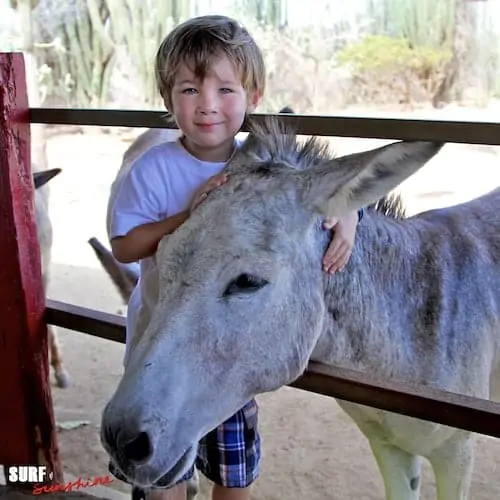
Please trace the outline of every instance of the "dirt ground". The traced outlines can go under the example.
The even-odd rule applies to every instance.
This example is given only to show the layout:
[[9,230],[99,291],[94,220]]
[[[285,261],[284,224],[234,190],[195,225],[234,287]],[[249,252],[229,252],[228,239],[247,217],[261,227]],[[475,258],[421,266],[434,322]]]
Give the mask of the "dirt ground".
[[[262,473],[253,490],[254,500],[324,499],[343,500],[374,500],[384,498],[382,481],[367,443],[357,428],[332,399],[289,388],[259,397],[263,453]],[[51,182],[51,215],[54,226],[53,266],[49,297],[113,313],[125,311],[119,296],[100,267],[87,242],[93,235],[106,242],[104,220],[109,187],[119,166],[122,154],[139,131],[110,132],[90,127],[83,129],[55,127],[50,130],[48,142],[49,167],[62,167],[63,173]],[[122,370],[123,346],[79,333],[58,329],[66,366],[70,374],[72,385],[64,390],[54,387],[53,394],[57,422],[89,422],[73,430],[59,430],[59,442],[64,469],[73,476],[91,477],[107,475],[107,457],[99,442],[99,427],[101,411],[117,384]],[[402,186],[411,213],[435,206],[443,206],[473,197],[500,185],[500,148],[462,145],[447,145],[437,158]],[[500,441],[479,435],[471,496],[475,500],[492,500],[500,497]],[[373,140],[331,139],[338,153],[373,148],[382,142]],[[425,465],[422,499],[435,499],[434,481],[429,467]],[[209,486],[203,481],[201,499],[209,499]],[[127,486],[116,481],[110,486],[122,491],[129,491]],[[478,119],[489,119],[478,111]]]

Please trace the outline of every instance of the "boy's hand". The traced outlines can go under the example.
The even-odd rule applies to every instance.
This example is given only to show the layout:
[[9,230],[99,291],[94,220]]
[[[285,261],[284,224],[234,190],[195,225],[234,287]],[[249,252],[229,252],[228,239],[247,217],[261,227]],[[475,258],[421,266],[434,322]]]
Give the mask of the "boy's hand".
[[191,214],[208,196],[209,192],[223,184],[227,181],[227,174],[221,173],[212,177],[196,191],[194,195],[189,209]]
[[333,229],[333,238],[328,248],[325,253],[323,260],[323,266],[325,271],[332,274],[338,270],[342,270],[345,266],[350,258],[355,238],[358,221],[358,213],[354,211],[339,219],[326,219],[323,225],[325,229]]

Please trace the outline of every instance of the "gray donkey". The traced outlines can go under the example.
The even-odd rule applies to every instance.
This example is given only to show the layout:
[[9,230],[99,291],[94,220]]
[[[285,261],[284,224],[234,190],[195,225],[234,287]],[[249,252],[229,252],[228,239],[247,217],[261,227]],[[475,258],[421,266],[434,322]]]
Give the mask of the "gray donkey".
[[[500,289],[500,190],[467,203],[402,219],[369,208],[360,222],[351,259],[344,270],[331,276],[322,271],[322,257],[332,235],[321,226],[325,216],[338,216],[377,201],[437,154],[443,144],[420,142],[397,142],[371,151],[334,158],[316,138],[302,144],[276,120],[255,128],[243,147],[226,167],[230,180],[210,195],[177,231],[161,242],[156,256],[159,273],[143,276],[146,289],[159,299],[146,328],[139,332],[120,383],[102,415],[101,438],[103,446],[131,482],[147,487],[165,476],[169,485],[179,479],[193,462],[198,440],[258,394],[275,390],[297,379],[311,361],[369,372],[381,378],[409,381],[482,398],[489,398],[499,367]],[[427,457],[435,471],[438,500],[467,499],[473,465],[473,436],[468,432],[338,400],[368,439],[384,479],[387,500],[418,500],[420,492],[421,457]]]

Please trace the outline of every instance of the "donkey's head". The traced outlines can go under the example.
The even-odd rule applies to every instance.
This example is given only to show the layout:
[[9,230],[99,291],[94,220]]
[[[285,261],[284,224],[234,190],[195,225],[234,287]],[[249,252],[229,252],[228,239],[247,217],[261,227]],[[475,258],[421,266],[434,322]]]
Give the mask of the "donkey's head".
[[[183,475],[194,460],[198,440],[231,415],[257,394],[274,390],[294,380],[302,374],[323,328],[325,315],[323,253],[328,236],[321,224],[323,216],[337,217],[374,202],[416,171],[440,150],[441,144],[400,142],[367,152],[334,159],[315,138],[298,145],[295,135],[283,130],[278,121],[270,121],[255,129],[227,167],[229,181],[211,195],[176,232],[161,242],[157,254],[159,273],[159,299],[148,326],[134,345],[121,382],[103,414],[102,429],[103,444],[121,469],[133,482],[148,486],[167,473],[166,482],[173,483]],[[154,286],[155,276],[143,276],[146,286]]]

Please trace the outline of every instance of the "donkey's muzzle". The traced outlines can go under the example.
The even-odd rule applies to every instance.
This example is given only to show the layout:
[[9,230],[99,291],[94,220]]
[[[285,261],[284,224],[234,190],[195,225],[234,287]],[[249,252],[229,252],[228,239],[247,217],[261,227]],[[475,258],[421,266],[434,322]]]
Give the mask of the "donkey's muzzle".
[[129,466],[137,466],[146,464],[152,458],[154,450],[149,432],[145,429],[141,429],[136,426],[131,425],[128,420],[126,426],[121,423],[113,424],[109,423],[102,428],[101,437],[104,446],[113,457],[117,458],[120,462],[124,462]]

